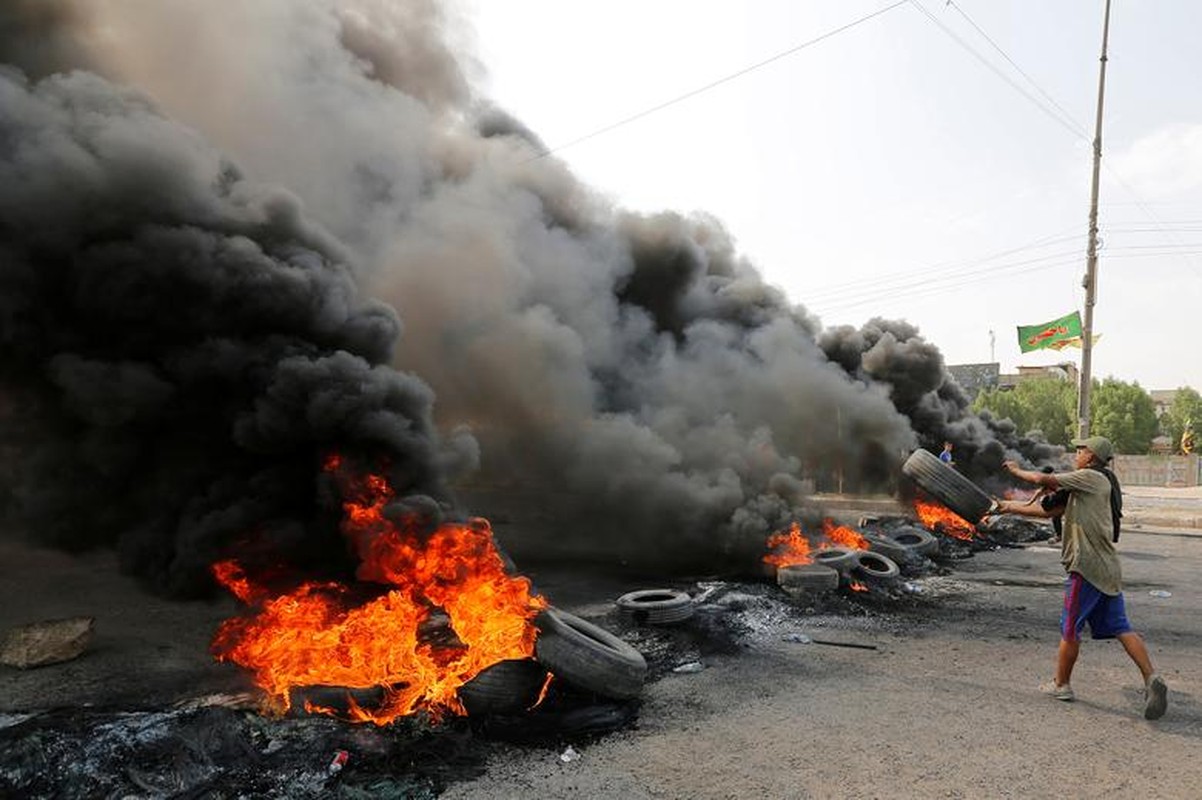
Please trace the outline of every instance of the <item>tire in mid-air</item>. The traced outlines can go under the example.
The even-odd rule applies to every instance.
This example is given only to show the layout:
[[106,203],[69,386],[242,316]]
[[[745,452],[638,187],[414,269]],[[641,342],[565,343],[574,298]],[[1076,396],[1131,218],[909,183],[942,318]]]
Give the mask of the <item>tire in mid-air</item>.
[[929,451],[918,449],[911,454],[902,467],[902,471],[930,496],[967,521],[974,524],[982,518],[992,505],[992,500],[977,486]]

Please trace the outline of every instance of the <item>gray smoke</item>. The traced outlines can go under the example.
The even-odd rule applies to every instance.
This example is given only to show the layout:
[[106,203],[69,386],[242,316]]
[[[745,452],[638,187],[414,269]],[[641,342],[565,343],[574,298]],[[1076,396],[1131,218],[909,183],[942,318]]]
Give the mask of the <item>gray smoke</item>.
[[344,264],[345,248],[302,213],[295,196],[249,182],[193,132],[161,116],[146,97],[85,72],[51,76],[32,86],[14,72],[0,73],[0,313],[0,345],[4,350],[5,431],[11,432],[6,485],[31,534],[68,547],[114,542],[128,567],[165,591],[188,594],[203,588],[205,570],[236,537],[246,539],[244,549],[290,549],[299,560],[323,550],[338,503],[320,497],[321,460],[332,451],[367,460],[384,458],[387,471],[404,491],[442,494],[442,464],[452,458],[439,443],[431,418],[432,393],[422,382],[387,366],[400,326],[393,310],[377,301],[363,300]]
[[872,319],[858,330],[846,325],[824,330],[820,337],[821,346],[831,360],[841,365],[850,376],[890,384],[894,404],[909,420],[922,447],[938,453],[944,441],[952,441],[958,469],[980,485],[1000,493],[1006,484],[1001,478],[1003,461],[1011,459],[1037,465],[1052,463],[1062,455],[1064,449],[1049,443],[1040,436],[1022,436],[1010,420],[995,420],[987,411],[979,415],[971,413],[969,398],[944,368],[942,356],[935,347],[921,338],[916,327],[903,321]]
[[[470,37],[451,3],[368,1],[57,0],[11,4],[1,13],[0,60],[27,72],[7,77],[0,155],[0,222],[5,234],[3,341],[13,356],[11,408],[39,419],[38,450],[53,458],[21,470],[17,505],[60,541],[104,536],[121,542],[132,567],[174,587],[230,543],[246,538],[328,550],[333,502],[316,469],[320,451],[338,449],[391,458],[399,491],[443,497],[444,476],[463,494],[484,485],[520,494],[560,524],[553,546],[572,552],[691,568],[756,559],[768,533],[803,513],[807,487],[838,475],[856,489],[886,487],[909,449],[952,437],[984,465],[1020,444],[1005,425],[968,414],[962,393],[946,379],[939,353],[907,324],[875,321],[861,330],[829,329],[764,282],[718,221],[699,215],[628,213],[583,186],[521,122],[478,95]],[[479,442],[479,471],[462,478]],[[54,469],[73,478],[50,486]]]

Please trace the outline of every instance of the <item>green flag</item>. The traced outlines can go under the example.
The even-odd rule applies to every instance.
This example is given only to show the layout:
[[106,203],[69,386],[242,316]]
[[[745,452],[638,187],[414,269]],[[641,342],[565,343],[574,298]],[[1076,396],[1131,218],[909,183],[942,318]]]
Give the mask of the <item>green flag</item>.
[[1079,313],[1075,311],[1073,313],[1046,323],[1028,326],[1017,326],[1020,352],[1028,352],[1039,349],[1060,349],[1075,339],[1078,343],[1082,336],[1082,328]]

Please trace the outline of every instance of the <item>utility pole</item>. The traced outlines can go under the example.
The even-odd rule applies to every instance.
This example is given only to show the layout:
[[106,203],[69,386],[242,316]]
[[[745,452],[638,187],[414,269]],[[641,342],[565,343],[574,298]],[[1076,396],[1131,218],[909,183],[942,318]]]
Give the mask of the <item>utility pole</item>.
[[995,352],[995,332],[991,329],[989,330],[990,346],[990,363],[996,363]]
[[1110,9],[1110,0],[1106,0],[1099,73],[1093,157],[1086,272],[1082,284],[1086,292],[1082,337],[1082,351],[1078,403],[1078,436],[1082,438],[1089,436],[1091,423],[1090,412],[1091,369],[1093,329],[1093,312],[1096,299],[1098,212],[1098,204],[1102,125]]

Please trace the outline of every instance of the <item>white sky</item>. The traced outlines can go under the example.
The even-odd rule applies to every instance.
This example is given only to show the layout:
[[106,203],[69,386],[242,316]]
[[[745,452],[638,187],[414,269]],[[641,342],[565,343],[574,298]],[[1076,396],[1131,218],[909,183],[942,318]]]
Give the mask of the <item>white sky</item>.
[[[628,208],[709,212],[722,221],[765,278],[830,325],[862,323],[873,316],[908,319],[954,363],[990,361],[990,329],[1002,370],[1079,358],[1080,350],[1019,354],[1015,326],[1045,322],[1082,307],[1092,140],[1104,0],[919,0],[922,6],[1006,77],[999,77],[910,3],[714,88],[558,152],[584,180]],[[1202,67],[1202,7],[1194,0],[1115,0],[1112,9],[1100,199],[1101,249],[1093,375],[1139,381],[1148,390],[1202,385],[1199,321],[1202,299]],[[489,94],[555,148],[704,86],[889,5],[892,0],[469,0]],[[1043,90],[1074,120],[1062,125],[1006,81],[1050,107]],[[965,12],[1040,88],[1033,88],[956,9]]]

